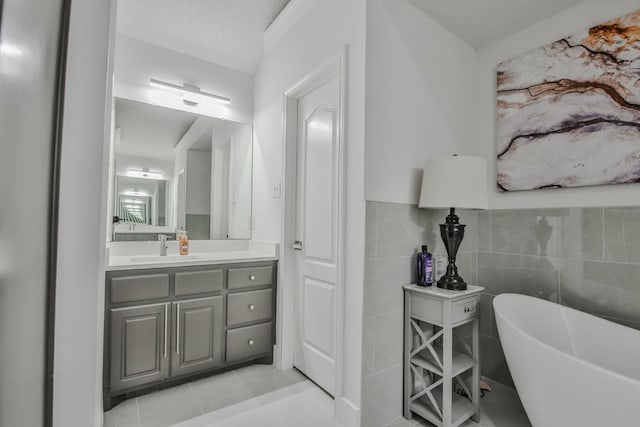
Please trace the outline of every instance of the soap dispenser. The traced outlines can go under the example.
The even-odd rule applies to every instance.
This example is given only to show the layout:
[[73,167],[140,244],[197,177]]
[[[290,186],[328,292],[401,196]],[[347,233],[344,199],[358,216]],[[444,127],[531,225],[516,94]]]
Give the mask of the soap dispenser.
[[186,230],[181,230],[179,233],[179,247],[180,255],[188,255],[189,253],[189,241],[188,239]]
[[432,286],[433,282],[433,259],[432,255],[428,250],[427,245],[422,245],[422,252],[417,254],[417,268],[418,278],[417,285],[425,287]]

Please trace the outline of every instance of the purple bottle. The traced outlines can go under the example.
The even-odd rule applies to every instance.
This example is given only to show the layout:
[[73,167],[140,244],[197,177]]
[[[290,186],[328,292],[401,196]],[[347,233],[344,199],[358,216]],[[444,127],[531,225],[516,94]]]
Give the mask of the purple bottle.
[[417,282],[418,286],[428,287],[433,285],[433,259],[432,255],[428,250],[427,245],[422,245],[422,252],[417,254],[418,281]]

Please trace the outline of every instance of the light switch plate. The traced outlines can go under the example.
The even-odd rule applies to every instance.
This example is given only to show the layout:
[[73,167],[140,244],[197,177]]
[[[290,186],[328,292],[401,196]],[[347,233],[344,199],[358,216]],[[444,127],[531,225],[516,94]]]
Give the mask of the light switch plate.
[[280,198],[281,196],[281,184],[279,181],[272,186],[272,194],[273,198]]

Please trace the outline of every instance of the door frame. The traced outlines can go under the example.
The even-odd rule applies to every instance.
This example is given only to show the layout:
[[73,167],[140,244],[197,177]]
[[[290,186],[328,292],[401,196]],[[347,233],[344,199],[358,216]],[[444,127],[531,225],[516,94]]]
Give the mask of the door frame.
[[293,367],[293,350],[296,337],[295,298],[295,252],[291,246],[296,237],[296,215],[298,115],[298,100],[338,76],[340,86],[338,124],[339,157],[338,168],[338,196],[337,259],[336,320],[336,342],[335,403],[343,396],[343,386],[344,312],[344,281],[345,275],[344,260],[345,240],[344,236],[346,193],[345,170],[345,141],[347,74],[347,49],[345,45],[328,60],[313,70],[290,88],[283,95],[283,149],[282,217],[277,320],[277,334],[279,338],[276,344],[275,353],[276,366],[280,369],[288,369]]

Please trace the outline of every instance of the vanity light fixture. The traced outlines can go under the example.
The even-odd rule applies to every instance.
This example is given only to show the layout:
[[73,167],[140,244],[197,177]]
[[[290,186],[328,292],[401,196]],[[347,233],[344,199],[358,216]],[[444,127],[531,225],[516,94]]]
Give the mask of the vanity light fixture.
[[130,177],[150,179],[162,179],[163,175],[162,173],[158,172],[152,172],[147,169],[138,170],[136,169],[129,169],[127,175]]
[[[231,102],[230,98],[225,97],[218,95],[202,91],[199,87],[187,84],[179,85],[174,84],[151,78],[150,81],[150,85],[156,87],[178,93],[182,95],[189,94],[202,96],[211,98],[221,103],[226,104],[230,104]],[[197,103],[192,99],[188,99],[187,101],[192,104]]]
[[147,197],[148,195],[148,193],[141,191],[137,189],[133,189],[131,190],[127,190],[122,192],[121,194],[127,196],[136,196]]

